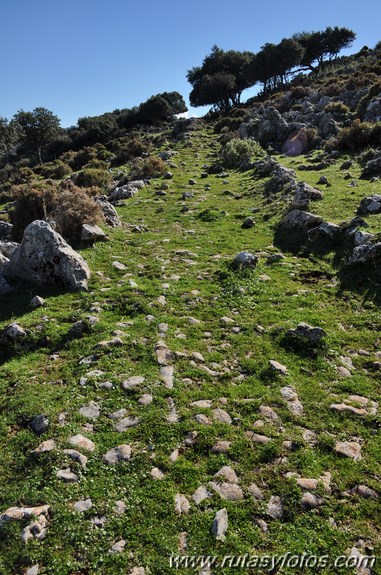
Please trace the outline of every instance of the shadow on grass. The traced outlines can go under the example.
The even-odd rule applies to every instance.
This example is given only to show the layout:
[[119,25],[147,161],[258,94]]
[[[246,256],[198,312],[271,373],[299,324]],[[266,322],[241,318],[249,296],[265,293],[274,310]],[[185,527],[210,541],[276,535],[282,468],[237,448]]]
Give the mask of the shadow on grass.
[[63,287],[53,286],[49,288],[38,288],[29,286],[25,288],[21,287],[9,294],[0,296],[0,322],[8,320],[15,321],[34,310],[30,303],[32,299],[36,294],[45,299],[58,297],[68,292],[68,289]]
[[[347,264],[348,260],[353,248],[343,237],[339,237],[335,242],[328,240],[310,241],[307,234],[298,232],[294,233],[285,230],[282,226],[278,226],[275,230],[274,239],[274,244],[282,250],[290,252],[294,255],[302,257],[307,257],[314,256],[323,258],[329,254],[333,254],[332,264],[337,273],[338,278],[340,283],[338,293],[339,296],[346,291],[354,291],[362,296],[364,302],[370,301],[379,306],[381,305],[381,261],[376,261],[366,264]],[[334,276],[324,272],[325,279],[329,279]],[[317,277],[322,272],[316,271]],[[308,281],[308,277],[300,279]],[[309,277],[313,272],[308,272]]]

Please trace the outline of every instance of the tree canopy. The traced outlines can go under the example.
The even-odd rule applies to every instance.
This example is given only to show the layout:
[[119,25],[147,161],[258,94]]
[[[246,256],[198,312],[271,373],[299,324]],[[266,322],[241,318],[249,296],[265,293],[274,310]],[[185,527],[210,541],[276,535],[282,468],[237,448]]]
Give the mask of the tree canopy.
[[41,165],[42,161],[42,150],[57,137],[61,131],[59,118],[51,111],[42,107],[37,107],[31,112],[26,112],[23,110],[18,111],[13,118],[13,124],[19,131],[19,141],[27,147],[37,154],[38,160]]
[[209,55],[205,57],[201,66],[192,68],[187,74],[187,78],[192,86],[192,90],[190,94],[190,103],[194,106],[211,105],[216,107],[220,110],[228,109],[232,106],[240,102],[240,98],[243,90],[251,86],[250,81],[245,71],[245,67],[250,61],[253,55],[251,52],[240,52],[232,50],[224,51],[214,44]]

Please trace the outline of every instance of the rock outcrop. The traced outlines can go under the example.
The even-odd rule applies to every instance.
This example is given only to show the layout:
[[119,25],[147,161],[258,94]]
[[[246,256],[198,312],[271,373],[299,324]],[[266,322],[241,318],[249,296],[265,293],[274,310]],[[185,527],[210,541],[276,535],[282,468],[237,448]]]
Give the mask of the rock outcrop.
[[65,285],[76,290],[87,289],[87,283],[90,277],[90,270],[84,259],[67,244],[65,240],[45,221],[37,220],[26,226],[21,244],[15,249],[3,271],[4,278],[11,284],[17,282],[26,282],[38,285]]

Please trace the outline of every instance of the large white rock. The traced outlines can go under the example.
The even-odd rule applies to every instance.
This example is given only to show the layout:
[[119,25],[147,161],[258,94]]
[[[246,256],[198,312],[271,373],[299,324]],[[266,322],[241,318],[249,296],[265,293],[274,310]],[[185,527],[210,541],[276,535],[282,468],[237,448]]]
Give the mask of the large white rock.
[[11,283],[15,281],[22,281],[40,285],[62,284],[76,290],[87,289],[87,283],[90,277],[90,270],[85,260],[67,244],[65,240],[44,221],[36,220],[26,227],[21,244],[12,254],[9,262],[3,272],[5,279]]

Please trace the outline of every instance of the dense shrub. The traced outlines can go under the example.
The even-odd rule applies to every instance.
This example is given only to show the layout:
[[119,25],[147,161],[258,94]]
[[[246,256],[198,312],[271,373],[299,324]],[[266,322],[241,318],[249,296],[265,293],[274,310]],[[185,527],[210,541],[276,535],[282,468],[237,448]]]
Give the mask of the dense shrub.
[[343,128],[338,135],[338,147],[343,150],[348,150],[352,152],[359,152],[370,146],[375,146],[376,147],[381,145],[381,122],[375,123],[370,123],[362,122],[357,118],[350,127]]
[[350,115],[350,110],[343,102],[339,101],[335,102],[332,102],[328,103],[324,110],[324,112],[329,113],[331,113],[335,120],[341,120],[345,118],[349,113]]
[[78,186],[83,187],[88,187],[97,186],[102,188],[106,187],[111,183],[112,179],[112,175],[107,171],[103,169],[91,168],[86,168],[77,174],[75,182]]
[[68,165],[58,159],[57,161],[50,163],[44,164],[41,166],[35,168],[34,171],[45,178],[49,179],[53,179],[60,180],[66,178],[72,174],[72,169]]
[[21,241],[25,227],[33,221],[39,219],[55,223],[56,231],[62,235],[71,245],[78,245],[83,223],[91,224],[100,221],[102,217],[99,206],[91,197],[98,191],[93,188],[87,189],[79,188],[69,181],[58,184],[50,180],[42,182],[36,181],[22,185],[14,186],[12,190],[14,201],[14,206],[10,213],[10,220],[14,227],[13,233],[15,241]]
[[134,160],[131,169],[131,175],[132,179],[137,179],[154,177],[158,177],[162,175],[168,168],[164,161],[159,158],[154,157],[150,157],[144,159],[138,158]]
[[260,145],[255,140],[244,140],[237,138],[233,138],[224,145],[221,151],[222,162],[226,168],[237,168],[246,166],[250,161],[251,157],[255,155],[263,155],[264,152]]

